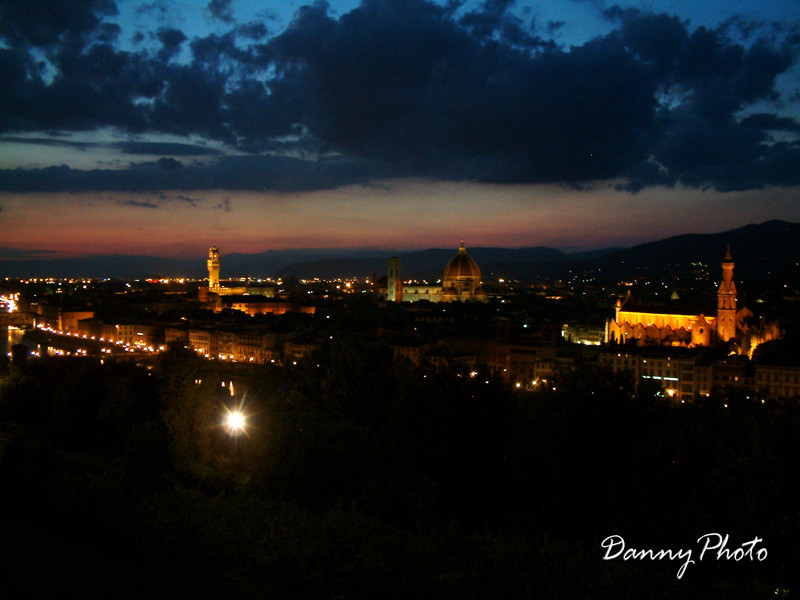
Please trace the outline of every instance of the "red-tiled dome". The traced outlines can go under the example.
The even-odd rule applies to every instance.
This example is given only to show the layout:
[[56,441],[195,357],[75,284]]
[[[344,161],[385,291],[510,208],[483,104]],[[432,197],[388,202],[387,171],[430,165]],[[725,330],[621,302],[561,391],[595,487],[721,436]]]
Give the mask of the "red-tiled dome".
[[481,276],[479,267],[473,259],[467,255],[463,240],[459,248],[458,253],[447,265],[444,271],[443,280],[444,288],[447,289],[452,284],[459,282],[473,281],[478,285]]

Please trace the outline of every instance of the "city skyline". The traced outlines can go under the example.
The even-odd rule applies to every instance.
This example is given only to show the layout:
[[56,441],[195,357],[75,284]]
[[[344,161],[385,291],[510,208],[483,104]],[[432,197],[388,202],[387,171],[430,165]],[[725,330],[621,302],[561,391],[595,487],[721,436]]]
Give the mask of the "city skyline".
[[800,9],[793,0],[760,5],[744,0],[710,8],[699,2],[487,2],[437,3],[423,0],[269,4],[237,0],[185,1],[178,6],[160,2],[80,0],[66,14],[56,1],[35,11],[22,1],[4,1],[0,21],[0,79],[6,86],[0,121],[0,259],[125,254],[186,258],[203,254],[213,242],[229,253],[302,248],[365,248],[400,251],[453,246],[463,238],[469,246],[548,246],[568,251],[634,245],[685,233],[713,233],[774,219],[799,222],[800,152],[800,95],[797,87]]

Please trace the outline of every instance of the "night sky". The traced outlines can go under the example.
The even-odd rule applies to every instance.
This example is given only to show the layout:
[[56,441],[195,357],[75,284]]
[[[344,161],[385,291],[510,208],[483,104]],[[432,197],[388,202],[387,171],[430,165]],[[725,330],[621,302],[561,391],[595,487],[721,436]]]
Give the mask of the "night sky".
[[772,219],[800,221],[800,0],[684,0],[611,3],[602,0],[488,1],[363,0],[308,3],[237,0],[0,0],[0,258],[97,254],[143,254],[202,258],[212,242],[225,253],[297,248],[371,248],[393,250],[459,246],[550,246],[568,250],[630,245],[678,234],[715,232]]

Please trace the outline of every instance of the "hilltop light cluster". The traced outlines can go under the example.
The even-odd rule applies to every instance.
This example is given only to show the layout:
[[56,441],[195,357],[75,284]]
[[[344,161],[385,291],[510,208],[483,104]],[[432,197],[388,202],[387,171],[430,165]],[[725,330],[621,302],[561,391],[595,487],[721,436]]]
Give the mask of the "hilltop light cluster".
[[0,312],[14,313],[18,311],[19,293],[11,294],[0,295]]

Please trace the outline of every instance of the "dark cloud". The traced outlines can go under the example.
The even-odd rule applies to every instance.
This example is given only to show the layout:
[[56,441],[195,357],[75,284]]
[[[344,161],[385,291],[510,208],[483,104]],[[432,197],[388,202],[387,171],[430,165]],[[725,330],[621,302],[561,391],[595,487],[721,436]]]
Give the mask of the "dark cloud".
[[266,25],[260,21],[254,21],[237,26],[236,31],[236,35],[254,40],[260,40],[268,36],[269,30]]
[[146,2],[141,4],[136,7],[136,12],[139,14],[149,14],[160,20],[165,20],[170,12],[174,10],[173,3],[169,0],[155,0],[152,2]]
[[605,12],[607,17],[621,20],[618,40],[632,49],[639,58],[649,64],[659,78],[669,77],[680,58],[689,36],[686,22],[681,20],[677,17],[664,14],[656,15],[645,15],[634,9],[621,10],[618,6]]
[[119,203],[123,205],[136,207],[156,209],[160,207],[152,202],[133,200],[126,200]]
[[198,206],[201,202],[200,200],[179,194],[177,195],[171,195],[163,193],[159,193],[156,198],[160,204],[153,202],[144,200],[128,199],[118,202],[122,205],[144,208],[155,209],[161,208],[161,204],[176,201],[194,206]]
[[754,114],[742,119],[741,124],[744,127],[748,127],[768,131],[777,131],[800,132],[800,123],[792,119],[769,113]]
[[189,144],[158,142],[128,141],[130,142],[116,142],[111,145],[128,154],[158,155],[183,156],[220,155],[221,151],[208,147]]
[[213,34],[208,37],[194,40],[191,44],[192,52],[195,62],[203,65],[204,67],[217,69],[233,61],[239,60],[240,61],[246,60],[246,55],[237,48],[235,42],[236,38],[235,33],[233,31],[221,36]]
[[188,203],[192,205],[198,205],[200,201],[187,196],[181,195],[175,195],[177,196],[167,197],[169,198],[179,200],[179,201]]
[[650,65],[662,91],[670,91],[682,99],[676,106],[661,106],[654,119],[648,137],[649,164],[631,165],[625,172],[629,177],[629,189],[637,189],[655,183],[713,187],[720,190],[746,189],[768,185],[796,185],[800,178],[787,171],[786,166],[798,157],[794,148],[774,142],[769,133],[775,131],[798,132],[798,123],[792,119],[760,113],[742,117],[739,112],[760,101],[776,100],[775,82],[778,75],[787,71],[792,64],[791,51],[785,46],[773,46],[761,38],[747,47],[725,36],[725,27],[715,32],[702,27],[690,33],[687,25],[676,18],[663,15],[650,15],[629,10],[618,14],[621,21],[620,38],[646,65]]
[[45,250],[28,250],[10,247],[0,247],[0,259],[5,260],[19,260],[43,258],[54,255],[55,251]]
[[[307,92],[305,118],[312,132],[325,141],[355,154],[375,156],[431,174],[496,181],[530,181],[615,176],[625,161],[642,154],[636,134],[649,127],[653,112],[655,84],[643,66],[612,40],[599,40],[567,53],[554,50],[531,55],[507,44],[484,42],[460,27],[442,9],[421,1],[407,0],[398,12],[394,3],[370,1],[335,22],[320,9],[303,10],[291,28],[272,43],[285,79],[293,79],[293,89]],[[493,18],[501,13],[501,6],[487,16]]]
[[749,38],[756,34],[761,29],[765,28],[765,23],[760,21],[754,21],[746,20],[739,15],[735,15],[728,19],[720,25],[720,31],[726,34],[730,33],[745,38]]
[[[155,162],[133,164],[124,169],[90,170],[72,169],[64,165],[37,169],[16,169],[0,170],[0,192],[68,192],[109,190],[139,192],[153,192],[161,190],[195,190],[218,189],[294,192],[301,191],[329,189],[397,175],[414,175],[411,171],[400,172],[395,167],[381,166],[365,160],[340,157],[321,158],[313,160],[267,155],[255,156],[232,156],[220,158],[212,165],[188,165],[178,169],[163,169]],[[162,194],[161,200],[175,199],[194,204],[198,201],[188,196]]]
[[214,139],[226,139],[231,136],[226,129],[223,102],[226,80],[221,73],[214,72],[210,73],[192,66],[181,66],[174,69],[164,92],[155,100],[150,115],[150,122],[153,129],[186,135],[199,133]]
[[[511,0],[488,0],[466,12],[462,2],[439,4],[426,0],[365,0],[353,11],[335,18],[324,1],[300,8],[288,29],[272,36],[263,22],[234,23],[230,0],[211,0],[207,10],[230,30],[191,40],[179,29],[161,29],[150,36],[160,45],[126,53],[113,42],[120,33],[102,21],[115,7],[109,0],[75,0],[75,13],[61,19],[55,0],[37,3],[4,1],[0,35],[8,45],[0,50],[0,132],[87,130],[110,126],[129,133],[155,132],[206,137],[244,152],[286,154],[222,159],[209,167],[183,165],[172,156],[210,154],[178,145],[118,145],[124,152],[163,156],[158,162],[118,171],[37,170],[0,172],[1,189],[103,189],[160,189],[230,186],[234,189],[318,189],[385,176],[413,175],[499,182],[564,182],[581,185],[596,179],[622,179],[631,191],[653,184],[711,186],[721,189],[794,184],[800,171],[795,140],[800,125],[787,115],[777,116],[763,108],[779,101],[776,80],[795,66],[800,39],[793,30],[764,32],[767,25],[734,20],[717,29],[695,28],[678,17],[615,7],[604,12],[615,28],[610,34],[565,50],[537,32],[535,23],[526,24]],[[339,154],[341,160],[301,160]],[[147,4],[146,10],[166,10],[166,4]],[[551,36],[561,27],[556,23],[543,28]],[[264,172],[245,172],[247,161]],[[32,47],[47,48],[44,61]]]
[[233,23],[234,21],[232,6],[232,0],[211,0],[209,3],[207,8],[212,17],[217,20],[227,23]]
[[101,23],[95,31],[95,39],[101,42],[109,43],[115,43],[122,31],[119,25],[107,23]]
[[0,137],[0,142],[4,142],[74,148],[82,150],[88,150],[92,148],[108,148],[118,150],[126,154],[139,155],[184,156],[218,156],[223,153],[219,150],[202,145],[167,142],[128,141],[122,142],[89,142],[53,137],[46,138],[6,135]]
[[38,46],[52,46],[62,41],[64,36],[80,37],[100,30],[101,35],[108,35],[108,27],[101,24],[101,18],[118,13],[114,0],[71,0],[67,2],[60,0],[37,0],[33,2],[26,0],[3,0],[0,9],[2,13],[0,20],[0,35],[17,44],[28,43]]
[[5,142],[29,144],[62,147],[69,147],[81,149],[87,149],[93,146],[94,144],[87,142],[63,139],[57,137],[43,138],[25,137],[8,135],[0,136],[0,142]]
[[41,64],[25,57],[17,51],[0,51],[0,69],[9,74],[4,92],[0,97],[0,124],[5,131],[79,130],[90,130],[97,127],[114,126],[130,131],[143,131],[147,124],[146,108],[135,103],[136,98],[157,92],[163,84],[148,78],[140,58],[114,49],[110,44],[96,43],[81,51],[65,47],[53,55],[54,64],[58,67],[58,73],[46,82]]
[[553,41],[544,39],[534,34],[533,29],[534,23],[528,26],[517,16],[509,10],[515,4],[515,0],[485,0],[479,9],[467,13],[459,19],[459,25],[466,29],[475,38],[485,43],[491,41],[503,43],[511,47],[526,49],[536,48],[555,49],[556,45]]
[[158,165],[162,170],[169,171],[178,169],[183,168],[183,164],[179,161],[173,158],[167,157],[163,157],[157,160]]
[[163,46],[159,54],[159,58],[163,61],[168,61],[179,53],[181,45],[188,38],[180,30],[169,28],[162,28],[157,31],[157,36]]

